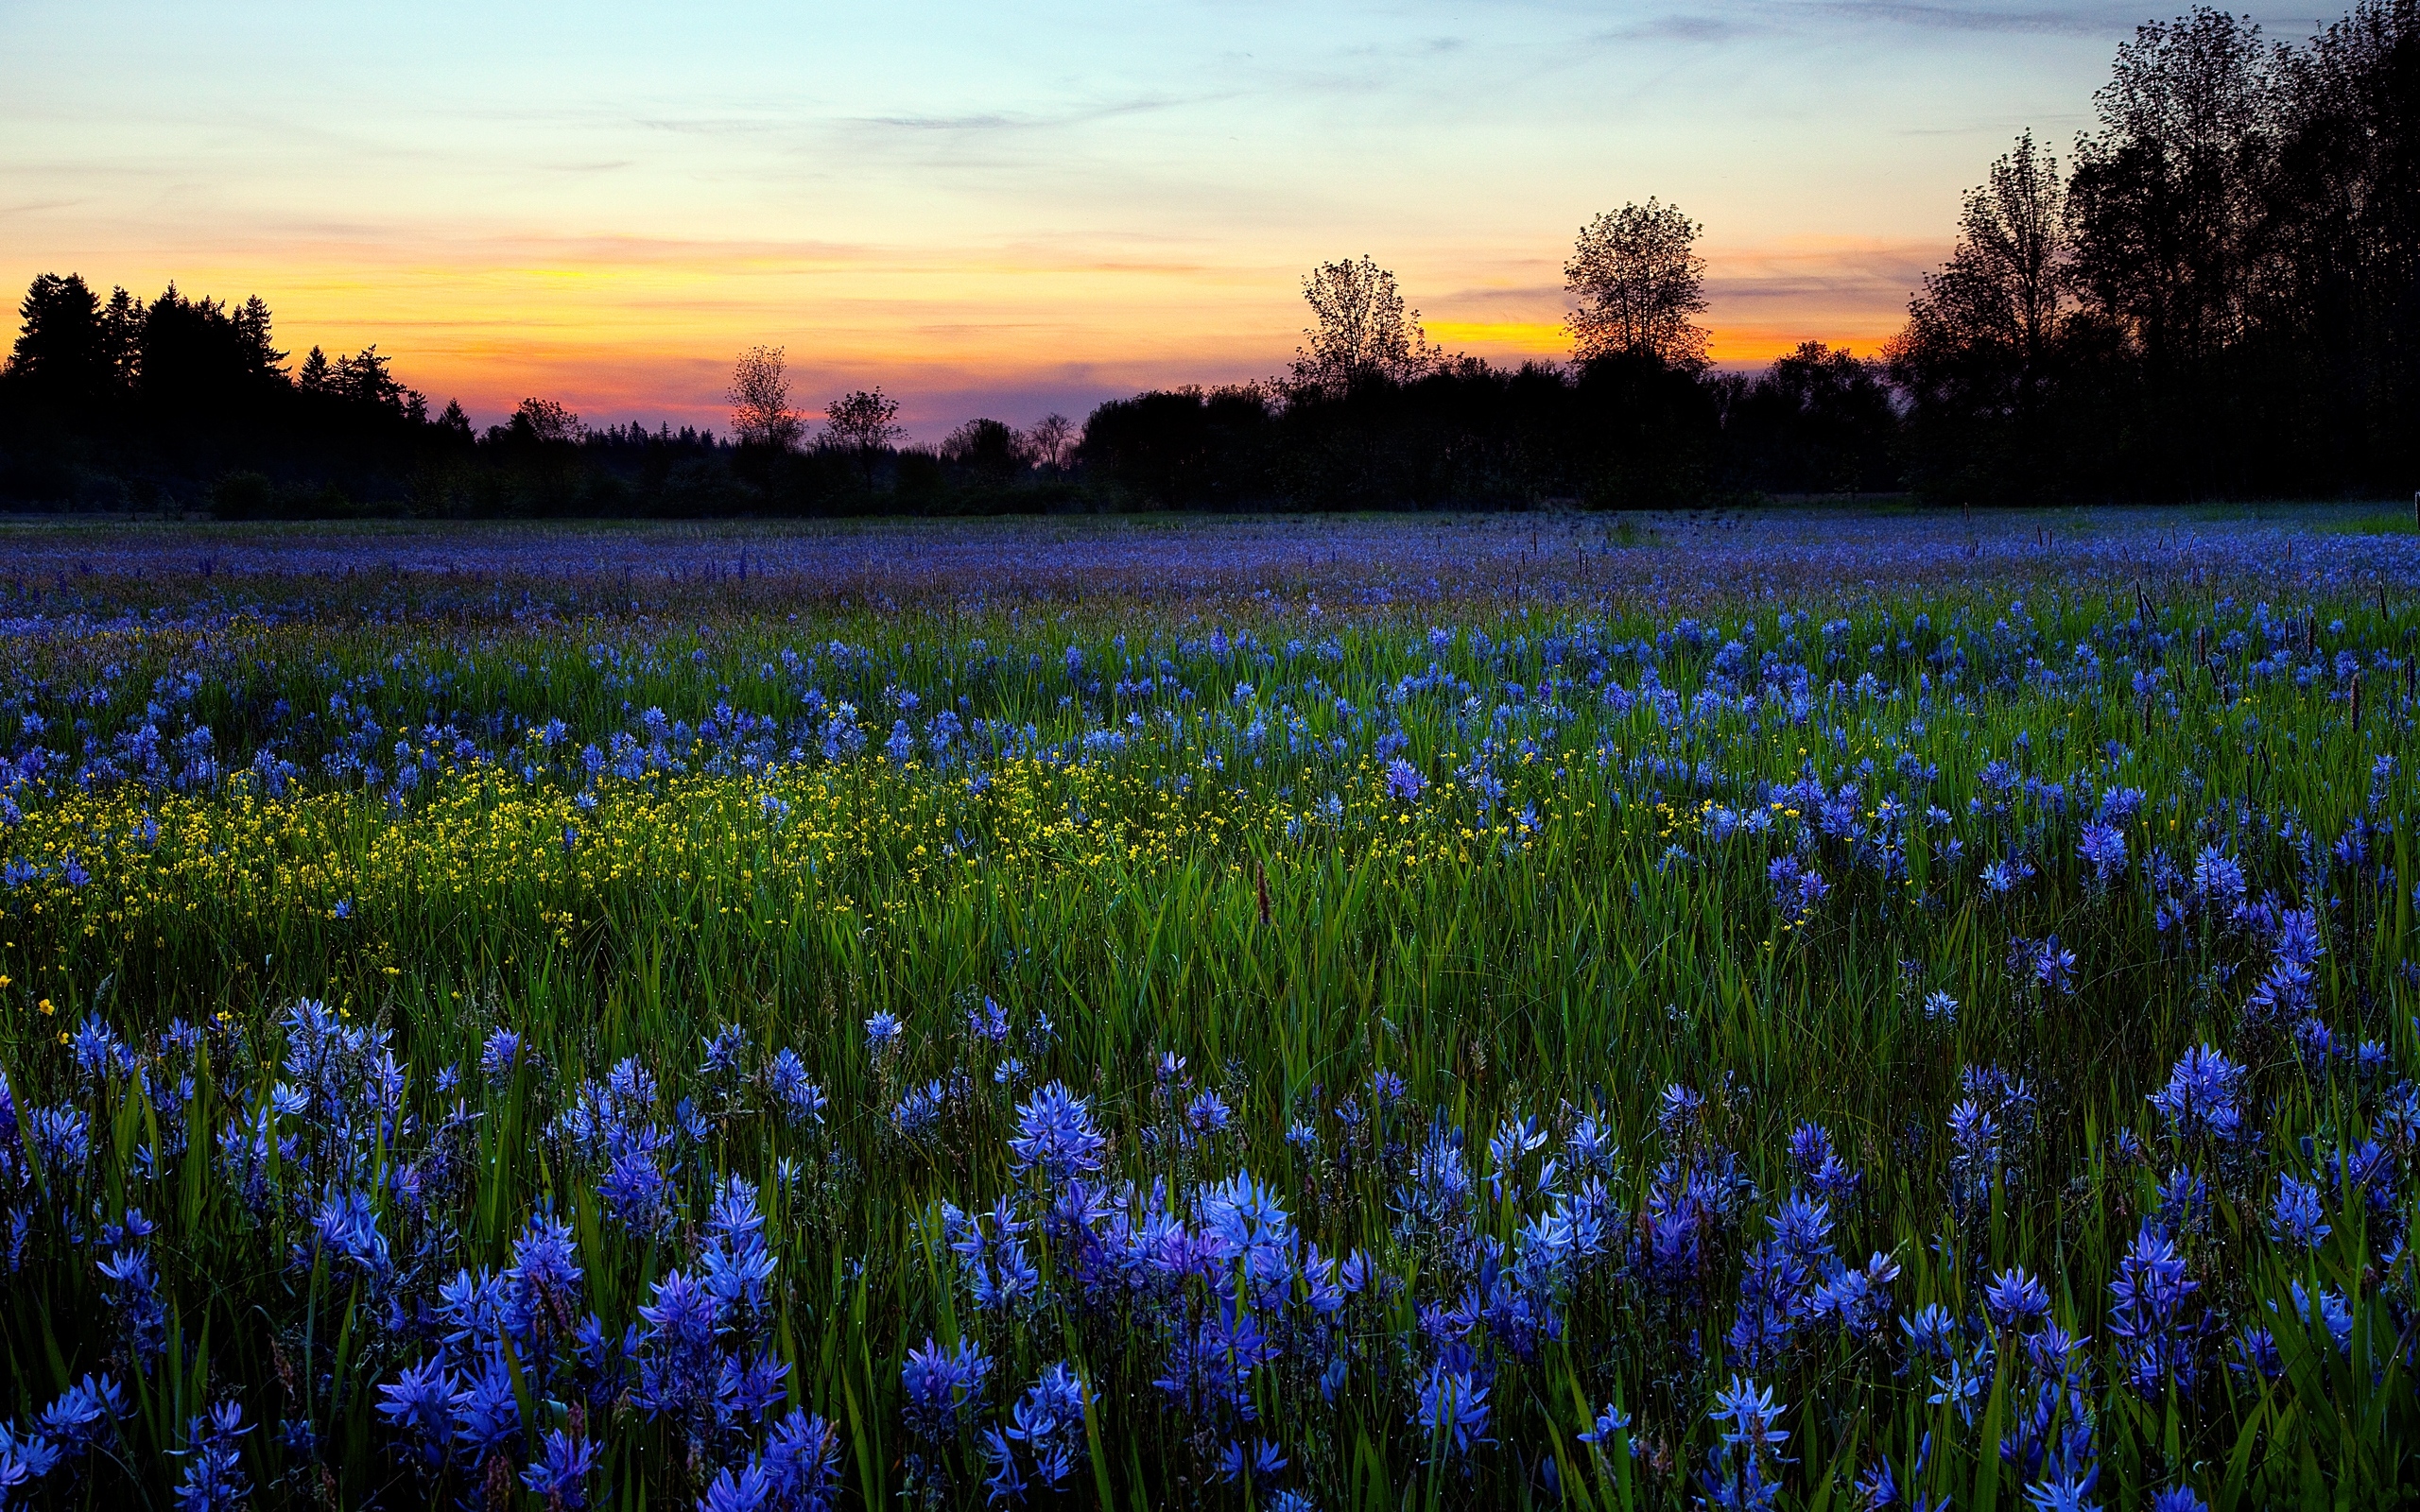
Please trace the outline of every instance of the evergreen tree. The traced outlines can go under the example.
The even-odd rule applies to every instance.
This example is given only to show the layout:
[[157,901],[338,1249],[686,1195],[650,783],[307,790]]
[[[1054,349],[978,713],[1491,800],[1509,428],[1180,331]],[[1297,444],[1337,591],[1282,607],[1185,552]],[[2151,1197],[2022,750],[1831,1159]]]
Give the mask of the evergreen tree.
[[79,274],[61,276],[46,273],[34,279],[20,307],[21,330],[9,354],[9,372],[41,404],[70,410],[88,408],[108,391],[111,371],[98,301]]

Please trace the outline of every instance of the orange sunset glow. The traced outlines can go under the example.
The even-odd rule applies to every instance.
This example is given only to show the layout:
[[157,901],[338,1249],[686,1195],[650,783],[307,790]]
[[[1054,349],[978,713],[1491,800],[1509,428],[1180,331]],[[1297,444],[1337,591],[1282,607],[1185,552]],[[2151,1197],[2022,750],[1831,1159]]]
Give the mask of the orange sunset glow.
[[[1561,266],[1577,227],[1597,211],[1658,193],[1703,222],[1714,359],[1755,366],[1810,337],[1872,352],[1896,329],[1921,271],[1944,254],[1957,197],[2016,123],[2070,128],[2130,11],[1770,6],[1691,15],[1520,7],[1300,13],[1273,6],[1103,16],[1077,9],[1008,18],[926,5],[868,15],[711,9],[680,22],[602,9],[566,26],[527,8],[348,15],[102,5],[0,20],[8,151],[0,169],[0,257],[16,274],[77,270],[97,284],[267,299],[285,349],[380,347],[405,382],[489,421],[532,393],[559,399],[593,420],[717,423],[732,353],[754,342],[785,347],[803,394],[880,382],[921,435],[979,411],[1019,421],[1152,386],[1252,380],[1284,366],[1305,322],[1299,279],[1315,262],[1367,252],[1393,270],[1437,342],[1502,363],[1566,355]],[[309,60],[313,83],[258,87],[255,73]]]

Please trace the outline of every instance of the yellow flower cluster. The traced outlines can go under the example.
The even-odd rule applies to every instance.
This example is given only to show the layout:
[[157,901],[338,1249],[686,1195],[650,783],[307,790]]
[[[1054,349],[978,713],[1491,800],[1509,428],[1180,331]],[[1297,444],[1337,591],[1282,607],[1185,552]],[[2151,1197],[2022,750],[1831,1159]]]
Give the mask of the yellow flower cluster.
[[[1420,806],[1391,801],[1372,772],[1337,806],[1204,781],[1183,785],[1094,764],[1013,760],[975,781],[873,763],[785,770],[770,777],[685,774],[633,783],[604,780],[586,798],[479,763],[439,772],[408,808],[355,794],[321,793],[273,799],[241,786],[216,797],[73,793],[30,808],[10,839],[12,855],[46,872],[11,895],[12,912],[67,963],[96,971],[114,954],[210,935],[227,950],[322,948],[349,931],[382,963],[377,938],[393,919],[486,945],[499,957],[545,945],[576,950],[593,929],[739,919],[757,928],[798,929],[821,914],[892,922],[969,889],[1008,893],[1070,880],[1108,882],[1199,862],[1241,873],[1253,856],[1340,847],[1357,868],[1464,867],[1531,848],[1551,825],[1601,822],[1585,777],[1558,781],[1538,770],[1526,783],[1544,803],[1476,821],[1448,782]],[[71,885],[64,862],[89,878]]]

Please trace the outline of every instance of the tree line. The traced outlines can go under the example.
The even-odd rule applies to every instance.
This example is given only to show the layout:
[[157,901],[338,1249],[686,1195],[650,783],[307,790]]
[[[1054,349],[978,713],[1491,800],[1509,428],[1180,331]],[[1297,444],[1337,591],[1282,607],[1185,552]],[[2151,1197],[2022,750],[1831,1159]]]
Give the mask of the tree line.
[[2420,0],[2367,0],[2300,43],[2273,46],[2251,23],[2211,8],[2142,27],[2119,50],[2089,127],[2063,157],[2024,132],[1960,201],[1950,259],[1922,278],[1902,330],[1873,357],[1810,340],[1754,374],[1710,364],[1699,222],[1657,198],[1599,215],[1581,228],[1566,263],[1568,360],[1501,367],[1433,344],[1390,272],[1366,255],[1320,265],[1303,282],[1310,320],[1286,370],[1251,384],[1154,390],[1025,428],[977,418],[935,446],[903,445],[896,403],[877,387],[839,394],[814,414],[793,407],[783,351],[752,347],[734,365],[728,430],[588,426],[561,404],[532,397],[503,423],[475,432],[458,403],[434,413],[373,346],[351,354],[277,351],[266,304],[98,291],[75,275],[36,278],[0,386],[0,502],[48,507],[207,506],[222,514],[696,514],[1135,507],[1653,507],[1757,496],[1903,491],[1959,504],[2401,493],[2420,483],[2413,421],[2420,413]]

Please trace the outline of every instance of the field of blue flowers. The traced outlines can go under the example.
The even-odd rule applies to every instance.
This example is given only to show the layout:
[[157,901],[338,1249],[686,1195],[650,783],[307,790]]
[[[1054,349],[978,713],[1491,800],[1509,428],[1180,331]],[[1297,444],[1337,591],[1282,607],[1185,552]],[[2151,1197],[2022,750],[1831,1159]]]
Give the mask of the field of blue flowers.
[[438,529],[0,525],[0,1505],[790,1509],[882,1506],[2211,1508],[2388,1505],[2420,1497],[2413,1161],[2420,1136],[2420,868],[2411,839],[2420,536],[2390,516],[2289,508],[1975,517],[1876,513]]

